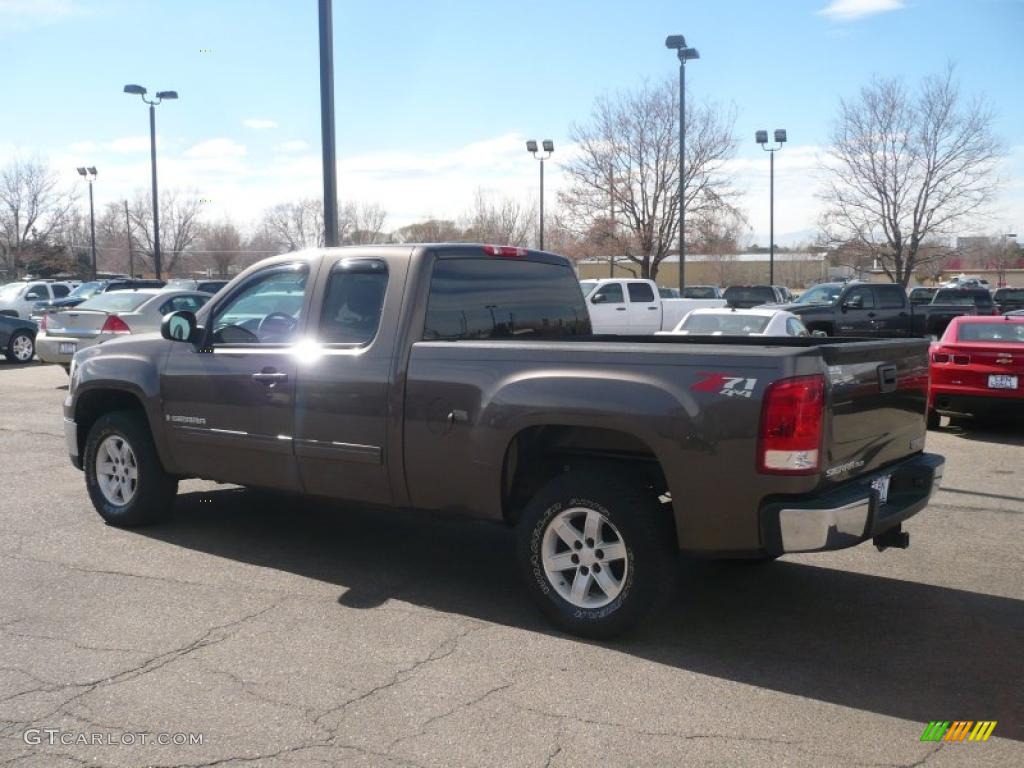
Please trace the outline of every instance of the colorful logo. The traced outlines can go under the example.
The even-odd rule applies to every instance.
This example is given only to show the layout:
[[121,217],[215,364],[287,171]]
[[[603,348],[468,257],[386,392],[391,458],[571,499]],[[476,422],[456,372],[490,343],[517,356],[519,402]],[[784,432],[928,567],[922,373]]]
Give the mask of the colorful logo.
[[987,741],[998,721],[930,721],[921,737],[921,741],[935,742],[940,741]]

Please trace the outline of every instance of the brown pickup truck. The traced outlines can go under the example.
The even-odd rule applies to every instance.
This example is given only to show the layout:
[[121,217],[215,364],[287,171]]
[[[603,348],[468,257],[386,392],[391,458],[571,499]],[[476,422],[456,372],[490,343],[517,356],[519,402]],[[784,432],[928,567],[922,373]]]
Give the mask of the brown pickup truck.
[[134,527],[171,513],[179,478],[196,477],[390,508],[453,512],[508,524],[517,530],[517,566],[528,589],[554,624],[575,633],[605,637],[631,626],[674,585],[678,550],[716,557],[770,560],[782,554],[837,549],[872,539],[879,548],[907,546],[901,523],[925,507],[944,468],[941,456],[924,453],[929,344],[921,340],[643,336],[594,337],[577,278],[565,258],[519,248],[462,244],[324,249],[273,257],[245,270],[195,315],[180,311],[164,317],[162,334],[114,340],[82,351],[74,359],[63,413],[68,450],[99,513],[111,524]]

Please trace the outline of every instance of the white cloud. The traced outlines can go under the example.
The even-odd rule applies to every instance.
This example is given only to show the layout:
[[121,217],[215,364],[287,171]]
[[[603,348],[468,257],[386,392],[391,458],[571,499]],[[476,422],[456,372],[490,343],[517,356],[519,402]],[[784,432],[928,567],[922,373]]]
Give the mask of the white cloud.
[[250,118],[243,121],[243,125],[249,128],[259,130],[272,129],[277,127],[276,121],[268,119],[258,118]]
[[828,6],[816,12],[837,21],[843,22],[854,21],[867,16],[899,10],[905,6],[904,0],[834,0]]
[[71,152],[80,153],[94,152],[98,150],[99,146],[96,142],[89,140],[84,140],[86,141],[75,142],[69,145],[68,148]]
[[227,138],[215,138],[200,143],[190,148],[183,153],[184,157],[197,158],[241,157],[248,153],[245,146]]
[[13,30],[22,30],[59,22],[82,12],[71,0],[0,0],[0,30],[8,31]]
[[277,146],[278,151],[288,153],[295,153],[304,151],[310,148],[307,142],[300,140],[289,140]]

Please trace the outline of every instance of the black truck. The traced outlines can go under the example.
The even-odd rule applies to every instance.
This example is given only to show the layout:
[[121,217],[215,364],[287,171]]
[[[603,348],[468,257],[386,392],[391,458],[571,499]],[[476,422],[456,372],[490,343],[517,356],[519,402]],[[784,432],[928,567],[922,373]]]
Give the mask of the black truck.
[[939,289],[929,304],[913,304],[900,284],[844,283],[822,283],[809,290],[795,303],[773,307],[798,315],[811,332],[822,331],[829,336],[846,336],[872,338],[915,337],[940,337],[953,318],[960,315],[993,314],[995,309],[988,291],[983,289]]

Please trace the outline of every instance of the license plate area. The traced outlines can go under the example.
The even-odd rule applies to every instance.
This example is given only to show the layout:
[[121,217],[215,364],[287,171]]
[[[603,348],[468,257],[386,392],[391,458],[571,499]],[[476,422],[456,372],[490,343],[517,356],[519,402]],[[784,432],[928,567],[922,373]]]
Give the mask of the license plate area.
[[988,388],[993,389],[1003,389],[1014,390],[1018,388],[1018,376],[1014,375],[996,374],[988,375]]
[[884,506],[887,502],[890,484],[892,475],[888,474],[877,478],[871,481],[871,488],[876,491],[878,495],[878,506]]
[[77,342],[59,342],[59,353],[63,355],[66,354],[72,355],[75,354],[77,347]]

